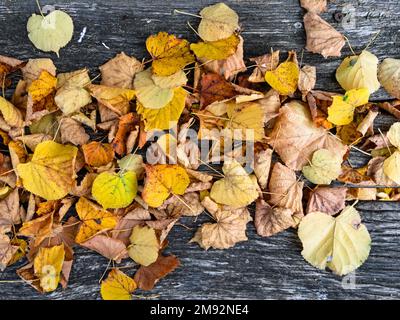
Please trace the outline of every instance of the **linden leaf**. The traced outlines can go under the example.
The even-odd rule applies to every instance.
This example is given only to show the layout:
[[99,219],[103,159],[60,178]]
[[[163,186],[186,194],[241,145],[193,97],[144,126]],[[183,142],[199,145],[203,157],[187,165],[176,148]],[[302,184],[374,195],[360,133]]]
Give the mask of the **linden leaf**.
[[70,40],[72,39],[74,27],[72,19],[67,13],[59,10],[55,10],[46,16],[33,14],[29,19],[27,25],[28,37],[37,49],[47,52],[52,51],[56,53],[59,57],[59,50],[67,45]]
[[246,206],[258,198],[258,193],[256,184],[242,166],[235,160],[230,161],[225,161],[222,170],[225,177],[215,182],[212,187],[210,193],[211,198],[218,203],[230,206],[233,208],[238,208]]
[[400,60],[397,59],[387,58],[380,64],[378,72],[378,78],[381,84],[388,93],[392,96],[400,100]]
[[252,220],[247,208],[233,209],[219,206],[208,197],[207,197],[201,202],[210,213],[217,223],[205,223],[197,230],[195,236],[189,242],[197,242],[203,249],[207,250],[211,247],[215,249],[225,249],[233,247],[237,243],[243,241],[247,241],[246,230],[247,223]]
[[209,105],[217,101],[221,101],[232,98],[238,94],[233,85],[229,82],[225,80],[225,78],[218,74],[212,73],[203,74],[200,83],[200,105],[202,109]]
[[174,90],[171,88],[163,88],[155,84],[152,75],[151,69],[148,69],[137,74],[134,81],[134,87],[136,91],[137,99],[145,108],[152,109],[160,109],[166,106],[173,98],[174,94]]
[[194,62],[194,58],[190,51],[189,44],[187,40],[175,38],[176,37],[165,32],[160,32],[156,35],[150,36],[146,41],[146,47],[153,59],[152,65],[153,73],[160,76],[169,76],[179,71],[189,64]]
[[50,292],[56,290],[57,287],[60,281],[60,273],[61,273],[65,257],[64,243],[63,244],[49,248],[40,247],[38,252],[34,259],[34,272],[36,276],[40,279],[40,286],[44,292]]
[[200,11],[200,15],[202,18],[198,28],[198,32],[201,38],[205,41],[216,41],[228,38],[237,30],[239,29],[239,18],[236,12],[234,11],[224,3],[218,3],[204,8]]
[[311,52],[321,54],[324,58],[333,57],[341,57],[341,51],[345,44],[345,40],[344,36],[334,29],[331,25],[321,18],[318,14],[309,12],[304,17],[304,25],[307,37],[307,42],[306,49]]
[[72,72],[59,74],[57,77],[57,87],[58,89],[55,98],[55,102],[57,105],[66,116],[72,113],[77,112],[83,107],[92,102],[90,94],[84,87],[92,82],[91,81],[87,69],[83,69]]
[[345,96],[333,96],[333,100],[332,105],[328,109],[328,116],[327,120],[333,124],[342,126],[350,124],[353,121],[354,113],[356,107],[364,105],[368,103],[370,94],[367,88],[362,88],[360,89],[353,89],[347,92],[346,92]]
[[47,200],[55,200],[63,198],[72,189],[74,180],[75,173],[74,166],[77,153],[77,147],[66,145],[62,145],[52,141],[45,141],[37,145],[37,146],[30,162],[18,164],[17,169],[18,174],[22,181],[24,188],[33,193]]
[[393,124],[387,133],[387,137],[390,143],[397,148],[383,163],[383,171],[386,176],[390,179],[400,185],[400,122],[396,122],[398,123]]
[[0,111],[5,121],[9,126],[14,127],[22,127],[23,125],[23,119],[20,111],[11,103],[2,97],[0,97]]
[[268,237],[278,233],[287,229],[294,226],[295,222],[292,216],[294,211],[284,208],[273,208],[269,205],[263,200],[261,199],[256,202],[255,225],[258,235],[264,237]]
[[190,182],[189,177],[185,169],[178,165],[169,165],[161,164],[152,166],[148,165],[145,166],[146,174],[146,178],[144,188],[142,195],[143,200],[150,206],[155,208],[161,206],[165,200],[169,197],[170,194],[177,195],[183,195]]
[[173,271],[180,266],[180,261],[176,256],[172,255],[168,256],[164,256],[160,255],[156,261],[148,266],[141,266],[135,274],[134,279],[140,289],[145,290],[152,290],[157,282]]
[[115,87],[127,89],[133,89],[133,79],[137,73],[143,70],[143,64],[135,58],[128,56],[123,52],[118,54],[112,59],[103,65],[99,67],[102,76],[101,85],[112,87]]
[[352,207],[346,207],[336,219],[327,214],[319,212],[309,213],[302,220],[299,225],[298,234],[303,246],[302,254],[306,261],[318,268],[323,270],[327,267],[335,273],[339,275],[345,275],[353,271],[363,264],[369,255],[371,239],[366,227],[361,222],[360,214]]
[[114,112],[120,115],[124,115],[128,113],[130,108],[130,102],[135,96],[135,91],[133,90],[113,87],[109,87],[101,85],[95,85],[91,84],[86,87],[92,96],[97,99],[97,101],[101,103],[108,108]]
[[90,143],[82,145],[82,150],[84,155],[85,161],[88,165],[95,167],[99,167],[104,166],[111,162],[114,158],[114,150],[110,144],[105,144],[95,141],[90,142]]
[[340,85],[347,91],[352,89],[356,89],[367,88],[371,94],[375,92],[380,88],[380,84],[377,78],[378,59],[375,55],[365,50],[358,56],[352,56],[345,58],[339,67],[336,72],[336,78]]
[[188,80],[185,72],[181,70],[179,70],[179,71],[169,76],[160,76],[153,74],[151,77],[155,85],[163,89],[172,89],[186,85],[186,84]]
[[132,233],[130,237],[130,245],[128,248],[129,257],[137,263],[144,266],[149,266],[157,260],[159,252],[160,246],[159,241],[156,234],[154,229],[147,226],[140,226],[138,225],[133,228]]
[[[392,145],[397,148],[400,149],[400,122],[397,122],[392,125],[387,133],[387,138]],[[388,146],[386,145],[385,145],[386,147]]]
[[296,90],[299,79],[300,73],[299,68],[296,62],[290,60],[295,58],[293,56],[289,56],[288,60],[280,64],[275,70],[271,71],[266,71],[265,75],[265,79],[268,84],[282,95],[289,95],[293,94]]
[[308,11],[311,12],[319,14],[325,12],[327,9],[327,0],[300,0],[301,7],[302,7]]
[[294,170],[301,170],[303,166],[309,163],[314,152],[319,149],[327,149],[343,158],[349,149],[344,145],[334,136],[328,131],[321,127],[317,127],[312,121],[310,113],[304,105],[295,101],[293,101],[283,106],[280,110],[280,114],[276,122],[273,130],[269,136],[269,143],[279,155],[285,164],[290,168]]
[[117,173],[104,172],[97,176],[92,185],[92,194],[96,201],[102,205],[104,209],[111,208],[123,208],[131,204],[137,193],[137,181],[136,174],[129,170],[128,172],[116,174]]
[[240,39],[237,35],[233,34],[228,38],[216,41],[208,42],[202,42],[191,44],[190,48],[195,54],[199,58],[204,58],[208,60],[219,60],[226,59],[235,53],[237,49]]
[[347,191],[347,188],[318,187],[312,191],[307,205],[307,214],[313,212],[323,212],[332,215],[334,215],[345,208],[345,203]]
[[127,257],[127,250],[125,244],[120,240],[112,238],[102,234],[98,234],[84,242],[80,243],[81,246],[97,252],[106,258],[115,261],[116,263],[120,263],[122,259]]
[[0,233],[0,271],[4,271],[5,269],[9,264],[13,257],[16,253],[18,250],[18,246],[14,246],[7,235]]
[[131,171],[135,172],[139,180],[142,175],[143,175],[144,171],[144,165],[143,158],[141,155],[135,154],[130,154],[126,156],[118,160],[117,160],[120,170],[127,171]]
[[76,236],[75,241],[78,243],[82,243],[93,237],[95,235],[100,232],[112,229],[116,226],[117,222],[117,218],[110,212],[103,210],[93,203],[82,196],[76,204],[76,210],[80,219],[82,223]]
[[343,159],[337,156],[337,154],[325,149],[321,149],[314,152],[311,162],[309,166],[304,166],[302,170],[303,175],[311,182],[315,184],[322,184],[329,185],[331,182],[339,177],[341,173],[341,164]]
[[132,300],[132,293],[136,290],[137,286],[134,280],[128,276],[118,269],[117,268],[111,270],[106,280],[101,281],[101,287],[100,291],[103,300]]
[[180,117],[181,114],[185,107],[185,103],[187,92],[182,88],[177,88],[173,90],[173,96],[172,100],[163,107],[159,109],[147,108],[138,101],[136,108],[137,113],[141,115],[145,124],[145,131],[149,131],[154,129],[163,130],[167,130],[175,126]]

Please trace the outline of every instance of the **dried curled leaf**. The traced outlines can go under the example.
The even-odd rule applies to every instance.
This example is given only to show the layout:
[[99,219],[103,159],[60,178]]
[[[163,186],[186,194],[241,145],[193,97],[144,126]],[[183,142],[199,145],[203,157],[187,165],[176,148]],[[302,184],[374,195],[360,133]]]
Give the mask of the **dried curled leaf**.
[[345,208],[345,202],[346,198],[347,188],[339,188],[321,187],[317,187],[311,194],[307,206],[307,214],[313,212],[323,212],[332,215],[334,215]]
[[329,24],[319,16],[315,13],[309,12],[304,17],[304,25],[307,36],[307,42],[306,49],[311,52],[321,54],[324,58],[333,57],[340,57],[342,48],[345,44],[345,40],[344,36],[337,31]]
[[352,56],[345,58],[341,64],[338,68],[336,72],[336,78],[340,85],[347,91],[352,89],[356,89],[367,88],[371,94],[375,92],[380,88],[380,84],[377,77],[378,62],[379,62],[377,57],[368,51],[364,50],[359,56]]
[[4,98],[0,96],[0,111],[5,121],[9,126],[14,127],[22,127],[23,125],[23,119],[20,111],[11,103]]
[[77,148],[69,145],[61,145],[52,141],[46,141],[37,145],[31,161],[27,163],[20,163],[17,167],[17,171],[22,180],[24,188],[35,194],[40,196],[48,200],[55,200],[63,198],[72,189],[75,173],[74,168],[75,160],[77,153]]
[[118,269],[112,269],[107,278],[101,282],[100,292],[103,300],[132,300],[132,293],[136,290],[137,286],[134,280],[128,276]]
[[187,40],[175,38],[176,37],[165,32],[160,32],[156,35],[150,36],[146,41],[146,47],[153,59],[152,64],[153,73],[160,76],[169,76],[183,69],[187,65],[194,62],[194,58],[190,51],[189,44]]
[[308,11],[311,12],[318,14],[319,14],[326,11],[327,9],[327,0],[300,0],[301,7],[302,7]]
[[370,251],[371,239],[366,227],[361,222],[360,214],[352,207],[346,207],[338,217],[334,218],[327,214],[320,212],[310,213],[303,218],[299,225],[298,234],[303,246],[302,256],[310,263],[317,268],[324,270],[327,267],[335,273],[339,275],[346,275],[361,266],[368,256]]

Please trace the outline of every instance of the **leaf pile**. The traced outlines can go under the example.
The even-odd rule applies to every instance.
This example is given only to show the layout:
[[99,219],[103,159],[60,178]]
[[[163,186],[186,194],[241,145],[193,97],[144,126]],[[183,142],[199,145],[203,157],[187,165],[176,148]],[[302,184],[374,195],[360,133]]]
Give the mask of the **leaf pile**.
[[[163,253],[168,244],[167,235],[183,216],[196,217],[206,211],[211,220],[198,228],[191,241],[206,249],[227,249],[247,239],[246,230],[249,223],[254,223],[260,237],[269,237],[291,228],[297,228],[303,247],[302,256],[313,266],[343,275],[357,269],[369,256],[371,238],[356,209],[345,201],[362,200],[400,200],[400,123],[395,123],[388,132],[375,135],[373,125],[380,106],[396,115],[399,111],[389,102],[378,104],[369,102],[370,95],[382,86],[392,95],[399,98],[400,65],[397,60],[387,59],[379,65],[378,58],[368,51],[344,59],[336,73],[336,78],[345,91],[341,94],[316,90],[316,67],[307,65],[300,67],[295,52],[289,52],[286,60],[281,61],[279,50],[249,60],[256,66],[251,74],[246,72],[238,14],[225,4],[221,3],[202,9],[198,31],[201,41],[191,44],[186,40],[165,32],[149,36],[145,44],[151,58],[145,63],[122,52],[100,67],[101,83],[92,83],[87,68],[59,74],[51,59],[31,59],[25,62],[1,55],[0,60],[4,88],[9,87],[8,74],[21,71],[22,75],[10,99],[0,97],[0,134],[3,146],[0,156],[0,270],[25,258],[26,264],[17,271],[19,276],[41,292],[50,292],[67,285],[74,261],[74,247],[83,246],[108,258],[113,266],[100,288],[102,299],[131,299],[136,289],[151,290],[158,281],[180,266],[177,256]],[[345,38],[317,15],[326,10],[326,1],[305,1],[300,4],[309,11],[304,17],[308,50],[325,56],[339,56]],[[66,16],[55,11],[46,17],[33,16],[28,23],[29,37],[40,49],[58,52],[65,40],[46,48],[43,38],[51,31],[44,29],[46,19],[55,18],[55,33]],[[348,159],[350,149],[370,153],[372,158],[366,167],[352,168]],[[139,266],[133,278],[122,272],[117,266],[129,258]],[[205,142],[212,147],[204,158],[200,148]],[[254,157],[249,166],[246,152],[250,144]],[[216,162],[222,163],[221,170],[211,164]],[[194,77],[188,77],[189,70],[194,70]],[[198,128],[193,138],[191,128]],[[255,216],[251,211],[255,202]]]

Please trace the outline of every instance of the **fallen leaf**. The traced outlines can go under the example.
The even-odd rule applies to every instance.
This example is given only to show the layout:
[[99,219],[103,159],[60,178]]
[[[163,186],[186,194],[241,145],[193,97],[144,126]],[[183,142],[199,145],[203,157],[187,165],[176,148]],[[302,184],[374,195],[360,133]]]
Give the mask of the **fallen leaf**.
[[214,102],[229,99],[237,95],[236,91],[232,84],[228,82],[221,76],[217,74],[213,73],[207,73],[203,74],[200,82],[200,104],[202,109]]
[[97,234],[102,231],[113,229],[117,223],[117,219],[112,213],[102,209],[90,201],[83,197],[82,196],[76,204],[76,210],[80,219],[82,223],[77,234],[75,239],[77,243],[83,243]]
[[345,40],[344,36],[337,31],[328,23],[318,15],[312,12],[308,12],[304,17],[304,25],[307,37],[307,42],[306,49],[311,52],[321,54],[324,58],[333,57],[341,57],[341,51],[345,44]]
[[118,269],[115,268],[111,270],[106,280],[101,281],[101,295],[103,300],[132,300],[132,293],[136,290],[137,286],[134,280],[128,276]]
[[151,77],[155,85],[163,89],[172,89],[186,85],[188,80],[185,72],[181,70],[180,70],[175,73],[169,76],[160,76],[153,74],[152,73]]
[[194,52],[197,57],[208,60],[223,60],[234,54],[237,50],[241,38],[234,34],[227,38],[210,42],[208,41],[204,42],[194,43],[190,45],[190,49]]
[[22,219],[21,215],[22,213],[22,209],[20,205],[20,199],[18,189],[14,189],[4,198],[0,202],[0,230],[11,230],[12,226],[22,223]]
[[390,58],[386,58],[379,66],[378,75],[379,82],[390,95],[400,100],[400,60]]
[[230,37],[233,33],[239,29],[239,18],[236,12],[234,11],[224,3],[218,3],[204,8],[200,11],[200,15],[202,18],[198,28],[198,32],[201,38],[205,41],[216,41],[224,39]]
[[104,209],[113,208],[123,208],[131,204],[136,195],[138,186],[137,181],[136,174],[130,170],[124,173],[116,173],[104,172],[98,175],[93,182],[92,189],[92,194],[96,201],[102,205]]
[[3,272],[9,263],[12,259],[14,255],[17,251],[18,250],[18,246],[14,246],[7,235],[0,233],[0,271]]
[[390,143],[398,149],[384,161],[383,170],[386,176],[390,179],[400,185],[400,122],[396,122],[398,123],[393,124],[387,133],[387,137]]
[[326,213],[330,215],[334,215],[345,208],[345,203],[347,188],[318,187],[311,192],[308,202],[306,210],[307,214],[314,212],[322,212]]
[[306,95],[312,90],[314,89],[316,82],[316,67],[308,65],[306,65],[300,69],[300,73],[299,77],[298,88],[301,92],[303,96],[303,100],[304,100]]
[[254,172],[258,180],[259,186],[260,184],[261,189],[266,189],[268,181],[270,170],[272,158],[273,150],[269,149],[267,149],[259,152],[255,154],[254,165]]
[[72,188],[75,174],[74,169],[74,164],[77,153],[77,148],[72,146],[65,145],[61,145],[52,141],[46,141],[41,143],[37,146],[30,162],[26,163],[22,163],[17,166],[17,171],[25,189],[48,200],[55,200],[63,198]]
[[277,120],[273,129],[269,136],[269,143],[288,167],[294,170],[301,170],[304,165],[308,164],[311,159],[312,154],[319,149],[327,149],[343,158],[349,149],[344,145],[335,137],[329,131],[315,125],[312,121],[310,113],[304,105],[296,101],[293,101],[283,106],[280,110],[280,115]]
[[218,203],[230,206],[233,208],[239,208],[244,207],[251,203],[258,198],[257,186],[242,166],[235,160],[225,161],[222,170],[225,177],[213,183],[210,193],[210,197]]
[[293,211],[289,209],[281,208],[273,208],[264,201],[264,200],[260,199],[256,202],[256,210],[254,223],[257,231],[257,234],[263,237],[268,237],[278,233],[287,229],[291,227],[295,224],[293,217]]
[[103,256],[108,259],[117,262],[115,263],[120,263],[122,259],[127,257],[127,250],[125,244],[121,241],[117,239],[112,238],[105,235],[100,234],[95,236],[84,242],[80,243],[81,246],[95,251]]
[[113,138],[112,146],[114,150],[118,155],[122,155],[126,154],[127,150],[127,140],[130,133],[135,127],[138,123],[138,117],[133,113],[129,113],[119,118],[118,127],[114,140]]
[[357,269],[368,257],[371,243],[371,239],[366,227],[361,222],[360,214],[352,207],[346,207],[338,217],[334,218],[325,213],[319,212],[310,213],[305,216],[300,223],[298,233],[300,239],[303,245],[302,255],[308,262],[317,268],[323,270],[327,267],[335,273],[339,275],[345,275]]
[[144,169],[144,165],[143,158],[141,155],[135,154],[128,154],[128,155],[118,160],[117,160],[120,170],[125,171],[131,171],[135,172],[138,179],[139,180],[143,177]]
[[364,50],[360,55],[351,56],[344,59],[340,66],[338,68],[336,72],[336,78],[342,88],[348,91],[352,89],[356,89],[367,88],[371,94],[375,92],[380,88],[380,84],[377,77],[378,63],[379,61],[377,57],[368,51]]
[[327,0],[300,0],[301,7],[302,7],[308,11],[314,13],[319,14],[325,12],[327,9]]
[[29,59],[26,65],[21,69],[23,75],[23,79],[27,82],[26,83],[28,87],[33,81],[38,79],[42,71],[46,71],[50,74],[55,77],[56,75],[56,68],[52,60],[47,58],[39,58],[37,59]]
[[184,168],[183,168],[178,165],[169,165],[162,164],[158,165],[145,165],[146,177],[144,188],[142,194],[143,200],[151,207],[160,207],[166,199],[171,195],[181,195],[185,193],[185,191],[189,184],[189,178]]
[[87,144],[90,139],[90,137],[86,132],[82,125],[78,122],[77,121],[70,118],[65,117],[60,120],[60,122],[61,142],[65,144],[66,143],[71,143],[77,146]]
[[33,14],[29,19],[27,25],[28,37],[37,49],[47,52],[52,51],[56,53],[59,57],[59,50],[67,45],[71,40],[73,35],[74,25],[71,17],[66,13],[60,10],[54,10],[46,16]]
[[160,255],[156,261],[148,266],[141,266],[135,274],[134,279],[140,289],[145,290],[152,290],[157,282],[173,271],[180,266],[180,261],[176,256],[172,255],[168,256],[164,256]]
[[0,97],[0,111],[6,123],[12,127],[22,127],[23,125],[23,120],[21,112],[11,103],[2,97]]
[[99,67],[102,76],[101,85],[112,87],[116,87],[126,89],[133,89],[133,82],[135,75],[143,70],[143,64],[135,58],[127,55],[122,51],[113,58],[106,63]]
[[178,39],[178,38],[165,32],[160,32],[156,35],[153,35],[147,38],[146,43],[146,47],[152,57],[152,67],[154,74],[161,76],[169,76],[184,68],[187,65],[194,62],[194,58],[190,51],[188,40]]
[[105,144],[95,141],[90,142],[90,143],[82,145],[82,149],[85,159],[85,161],[89,166],[98,167],[104,166],[111,162],[114,158],[114,150],[110,144]]
[[128,248],[128,253],[132,260],[139,264],[143,266],[149,266],[157,260],[159,252],[160,246],[159,241],[157,237],[154,229],[147,226],[140,226],[138,225],[133,228],[132,233],[130,237],[130,245]]
[[287,61],[282,63],[274,70],[265,72],[265,79],[268,84],[282,95],[292,95],[296,91],[299,78],[299,68],[296,60],[296,56],[294,52],[290,52]]
[[256,67],[253,71],[248,80],[251,82],[258,83],[264,83],[265,81],[265,74],[267,71],[271,71],[276,69],[277,68],[279,64],[279,62],[280,50],[274,51],[271,50],[271,54],[267,54],[249,59],[251,61],[255,63]]

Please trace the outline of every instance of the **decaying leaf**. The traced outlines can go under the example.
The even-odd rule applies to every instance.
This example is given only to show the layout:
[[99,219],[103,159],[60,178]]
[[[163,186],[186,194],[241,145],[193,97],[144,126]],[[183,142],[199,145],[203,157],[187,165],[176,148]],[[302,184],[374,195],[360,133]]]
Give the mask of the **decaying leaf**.
[[308,11],[311,12],[318,14],[319,14],[326,11],[327,9],[327,0],[300,0],[301,7],[302,7]]
[[271,53],[270,54],[266,54],[258,57],[250,58],[249,60],[255,63],[256,67],[250,76],[248,80],[251,82],[259,83],[261,82],[265,82],[265,72],[274,70],[278,67],[279,63],[279,58],[280,52],[279,50],[277,51],[271,51]]
[[345,208],[345,204],[347,188],[338,188],[322,187],[318,187],[312,191],[307,205],[307,214],[313,212],[323,212],[332,215],[334,215]]
[[104,166],[111,162],[114,158],[114,150],[110,144],[105,144],[95,141],[90,142],[90,143],[82,145],[82,150],[85,158],[85,162],[89,165],[95,167],[99,167]]
[[103,300],[132,300],[132,293],[136,290],[137,286],[134,280],[128,276],[118,269],[112,269],[108,276],[105,280],[101,282],[101,287],[100,291]]

